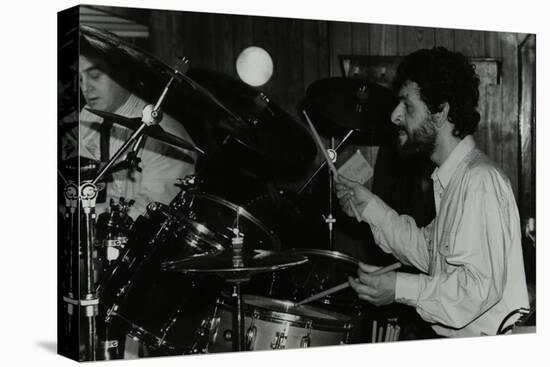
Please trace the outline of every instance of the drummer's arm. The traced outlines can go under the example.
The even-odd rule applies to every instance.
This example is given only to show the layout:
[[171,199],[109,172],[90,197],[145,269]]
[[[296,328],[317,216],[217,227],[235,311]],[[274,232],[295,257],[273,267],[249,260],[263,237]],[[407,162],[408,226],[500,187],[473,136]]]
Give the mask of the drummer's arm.
[[387,253],[391,253],[403,263],[412,265],[426,273],[428,272],[430,257],[429,251],[434,222],[423,228],[419,228],[412,217],[405,215],[400,215],[381,200],[378,196],[373,195],[372,199],[367,204],[362,213],[362,219],[368,223],[372,230],[374,238],[379,247]]

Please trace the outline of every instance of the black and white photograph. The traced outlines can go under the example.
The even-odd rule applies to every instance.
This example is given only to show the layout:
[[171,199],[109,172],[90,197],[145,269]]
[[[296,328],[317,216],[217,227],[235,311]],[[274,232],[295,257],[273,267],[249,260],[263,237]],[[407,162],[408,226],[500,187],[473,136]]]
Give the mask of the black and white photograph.
[[[428,352],[446,346],[434,359],[476,360],[469,348],[496,353],[500,362],[509,350],[514,361],[530,361],[535,354],[520,349],[541,337],[541,254],[535,240],[541,220],[541,145],[537,146],[542,45],[539,24],[504,27],[480,24],[467,26],[452,22],[412,21],[383,14],[368,16],[370,4],[348,1],[344,5],[366,14],[337,17],[303,9],[279,13],[276,7],[237,8],[154,4],[67,4],[52,10],[54,64],[49,64],[56,104],[49,130],[51,185],[44,187],[49,205],[23,205],[49,220],[48,230],[22,250],[35,258],[34,243],[47,247],[47,269],[51,272],[47,306],[51,340],[34,341],[40,352],[58,354],[57,360],[112,363],[259,363],[304,363],[330,365],[352,358],[357,363],[368,363],[368,354],[377,353],[376,365],[408,360],[413,365],[434,363]],[[45,301],[40,292],[21,286],[37,305]],[[29,159],[38,171],[43,154],[38,147]],[[40,277],[38,267],[28,264],[29,277]],[[33,328],[29,316],[20,319],[21,327]],[[23,232],[37,232],[26,219]],[[532,12],[536,9],[517,3],[518,10]],[[40,289],[43,280],[28,281]]]

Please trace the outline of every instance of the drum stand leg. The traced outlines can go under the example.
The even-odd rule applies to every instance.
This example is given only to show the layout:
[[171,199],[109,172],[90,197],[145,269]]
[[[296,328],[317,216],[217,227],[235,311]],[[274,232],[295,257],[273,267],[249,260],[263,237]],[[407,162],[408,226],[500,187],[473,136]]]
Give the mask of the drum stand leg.
[[[62,298],[66,306],[69,329],[68,334],[69,353],[71,357],[80,361],[96,361],[96,318],[98,311],[99,300],[95,289],[93,248],[94,240],[95,200],[97,196],[97,186],[88,182],[83,182],[79,184],[72,182],[67,182],[64,191],[67,212],[70,219],[68,239],[69,255],[68,293]],[[84,284],[79,284],[82,278]]]
[[232,294],[233,306],[232,333],[232,345],[233,351],[244,351],[244,310],[242,306],[243,305],[240,281],[236,281],[233,285],[233,290]]

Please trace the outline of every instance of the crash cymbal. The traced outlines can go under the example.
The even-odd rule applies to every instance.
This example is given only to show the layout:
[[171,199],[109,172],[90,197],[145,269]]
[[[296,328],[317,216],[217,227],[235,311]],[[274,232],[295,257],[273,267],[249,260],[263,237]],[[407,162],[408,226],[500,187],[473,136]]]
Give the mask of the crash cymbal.
[[[261,164],[257,166],[257,170],[263,170],[262,174],[280,179],[287,177],[295,177],[303,173],[312,162],[316,154],[316,147],[309,132],[301,121],[297,120],[272,101],[258,89],[252,87],[237,79],[225,74],[205,69],[190,69],[186,75],[208,90],[213,97],[224,105],[226,109],[216,108],[209,108],[211,97],[202,98],[207,102],[203,109],[208,119],[214,122],[212,129],[219,141],[227,142],[227,137],[231,138],[231,144],[237,143],[246,154],[254,160],[260,160]],[[248,163],[241,161],[244,165]],[[228,109],[232,114],[227,113]],[[252,168],[253,173],[257,172]]]
[[[81,25],[80,28],[81,35],[97,50],[113,61],[123,64],[133,72],[137,78],[144,78],[149,79],[161,76],[173,77],[179,81],[183,80],[188,84],[189,88],[210,98],[215,104],[219,103],[208,91],[199,84],[187,76],[185,74],[187,67],[184,62],[177,65],[185,66],[183,69],[178,71],[159,60],[145,51],[138,48],[125,42],[112,33],[85,25]],[[219,104],[219,107],[224,108],[223,104]],[[151,87],[148,83],[147,87]]]
[[181,260],[164,262],[160,267],[165,271],[176,271],[184,273],[211,273],[225,276],[240,275],[250,275],[284,269],[306,263],[309,260],[304,256],[291,255],[259,250],[249,251],[244,251],[239,259],[236,259],[234,252],[232,250],[228,250],[223,253],[218,255],[211,255],[197,256]]
[[[193,151],[204,154],[204,151],[195,145],[179,137],[168,133],[159,125],[155,125],[145,128],[144,133],[149,136],[161,141],[177,147]],[[86,108],[89,111],[94,114],[114,123],[118,124],[131,130],[137,130],[142,123],[140,118],[129,118],[109,112]]]
[[368,145],[379,145],[390,140],[395,132],[393,125],[390,120],[391,113],[396,105],[396,100],[393,94],[389,89],[377,84],[367,82],[359,79],[339,77],[317,80],[308,87],[303,105],[321,134],[332,137],[344,136],[350,130],[356,130],[364,136]]
[[135,77],[149,77],[153,73],[155,78],[162,75],[178,77],[178,73],[172,68],[145,51],[127,43],[123,40],[110,32],[81,24],[80,27],[80,35],[86,39],[97,51],[103,54],[111,60],[120,64],[134,72],[141,72]]

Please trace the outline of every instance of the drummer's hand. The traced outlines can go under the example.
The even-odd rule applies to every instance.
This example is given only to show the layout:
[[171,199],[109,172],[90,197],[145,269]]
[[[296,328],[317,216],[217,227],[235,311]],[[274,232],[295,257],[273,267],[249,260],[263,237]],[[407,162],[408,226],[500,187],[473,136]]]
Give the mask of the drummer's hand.
[[379,275],[370,275],[368,274],[379,269],[380,267],[359,263],[358,275],[359,281],[349,277],[350,286],[357,292],[359,298],[369,302],[377,306],[386,305],[394,302],[395,297],[396,277],[396,272],[394,271],[389,272]]
[[367,205],[374,196],[372,192],[359,183],[350,180],[339,174],[336,186],[336,194],[343,211],[350,216],[355,216],[351,208],[350,201],[353,202],[360,216]]

